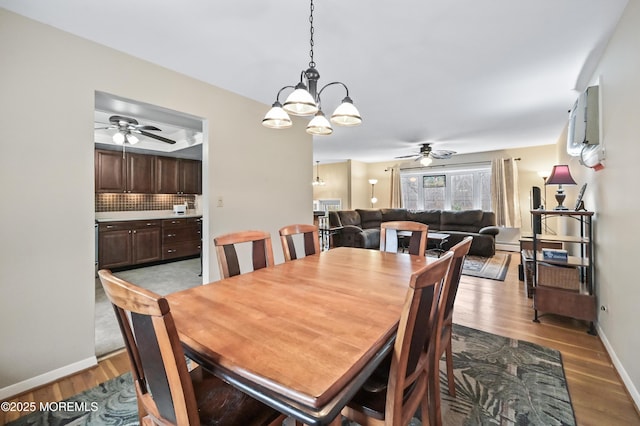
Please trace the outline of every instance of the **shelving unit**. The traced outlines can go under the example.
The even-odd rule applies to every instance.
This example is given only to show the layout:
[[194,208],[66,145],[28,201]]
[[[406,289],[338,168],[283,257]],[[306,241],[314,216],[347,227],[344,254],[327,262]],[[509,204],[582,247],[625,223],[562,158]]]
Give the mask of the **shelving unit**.
[[[595,334],[594,322],[597,317],[595,287],[595,273],[594,269],[592,219],[595,212],[564,210],[531,210],[531,215],[538,215],[545,219],[552,217],[565,217],[577,221],[580,235],[557,235],[533,234],[533,249],[530,257],[533,262],[533,278],[534,322],[539,322],[539,312],[556,314],[590,322],[589,333]],[[543,259],[541,248],[546,243],[561,243],[566,250],[574,253],[565,261]]]

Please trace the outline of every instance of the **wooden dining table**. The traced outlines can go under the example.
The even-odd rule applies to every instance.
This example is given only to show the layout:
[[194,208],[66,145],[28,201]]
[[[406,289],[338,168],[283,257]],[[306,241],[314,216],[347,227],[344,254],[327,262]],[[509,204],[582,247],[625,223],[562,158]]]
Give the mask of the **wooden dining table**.
[[167,295],[178,333],[186,354],[204,368],[266,404],[309,425],[339,424],[340,412],[377,366],[392,349],[411,274],[431,260],[425,257],[355,248],[340,247],[321,253]]

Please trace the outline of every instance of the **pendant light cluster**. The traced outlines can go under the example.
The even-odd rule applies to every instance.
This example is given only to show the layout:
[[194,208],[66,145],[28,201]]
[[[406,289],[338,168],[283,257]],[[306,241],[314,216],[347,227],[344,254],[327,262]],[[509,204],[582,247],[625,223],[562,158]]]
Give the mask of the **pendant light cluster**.
[[323,186],[325,185],[325,181],[320,178],[319,175],[319,161],[316,161],[316,178],[312,181],[312,185],[315,186]]
[[[362,119],[349,94],[348,88],[344,83],[336,81],[327,84],[318,91],[318,81],[320,76],[315,66],[314,57],[314,33],[313,18],[314,4],[311,0],[310,7],[310,60],[308,69],[301,72],[300,81],[296,86],[286,86],[279,90],[276,100],[263,119],[262,124],[266,127],[276,129],[288,128],[292,126],[292,121],[288,114],[300,116],[314,116],[306,128],[307,133],[314,135],[330,135],[333,131],[331,123],[342,126],[355,126],[361,123]],[[330,117],[331,122],[326,118],[321,108],[321,94],[328,86],[339,85],[345,89],[346,95],[340,104]],[[284,89],[294,89],[282,105],[280,102],[280,95]]]

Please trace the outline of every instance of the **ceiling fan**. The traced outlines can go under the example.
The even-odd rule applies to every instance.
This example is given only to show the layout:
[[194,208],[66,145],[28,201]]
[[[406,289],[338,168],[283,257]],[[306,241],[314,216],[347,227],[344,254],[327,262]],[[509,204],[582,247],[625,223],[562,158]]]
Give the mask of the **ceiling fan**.
[[421,144],[419,153],[411,155],[396,157],[394,157],[398,159],[407,158],[411,158],[415,157],[415,161],[419,161],[423,166],[427,166],[431,163],[433,159],[449,159],[453,155],[457,153],[455,151],[445,150],[432,150],[430,142]]
[[135,135],[138,134],[170,144],[175,144],[176,141],[148,132],[151,131],[163,131],[159,128],[151,125],[140,125],[136,119],[117,115],[114,115],[109,118],[110,125],[106,127],[100,127],[93,130],[108,129],[117,129],[117,132],[114,134],[113,139],[114,143],[122,145],[126,142],[132,145],[136,144],[140,139]]

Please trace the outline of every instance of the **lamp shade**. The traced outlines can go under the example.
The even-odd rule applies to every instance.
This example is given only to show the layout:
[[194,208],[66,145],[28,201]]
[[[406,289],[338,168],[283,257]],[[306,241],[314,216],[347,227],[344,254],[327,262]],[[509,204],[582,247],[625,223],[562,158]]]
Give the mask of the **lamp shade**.
[[352,100],[348,96],[343,99],[342,103],[338,106],[334,112],[331,117],[331,122],[337,125],[344,126],[352,126],[359,125],[362,121],[360,114],[356,107],[353,104]]
[[568,165],[555,165],[550,175],[546,181],[546,184],[559,185],[567,184],[574,185],[576,184],[575,180],[572,177]]
[[322,111],[318,111],[313,119],[309,123],[306,128],[306,132],[313,135],[329,135],[334,131],[328,119],[327,120]]
[[284,110],[291,114],[299,116],[309,116],[317,113],[319,109],[312,95],[308,91],[306,87],[303,83],[299,83],[291,94],[287,98],[283,106]]
[[263,126],[270,128],[277,129],[281,129],[288,128],[292,126],[292,121],[289,116],[286,112],[282,107],[280,103],[276,101],[272,106],[265,116],[262,122]]

